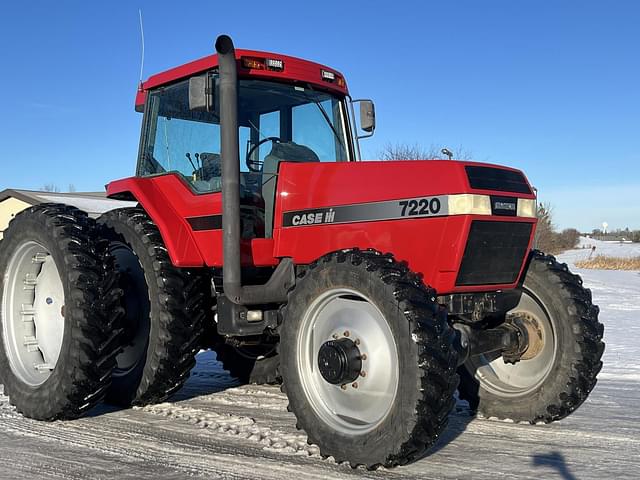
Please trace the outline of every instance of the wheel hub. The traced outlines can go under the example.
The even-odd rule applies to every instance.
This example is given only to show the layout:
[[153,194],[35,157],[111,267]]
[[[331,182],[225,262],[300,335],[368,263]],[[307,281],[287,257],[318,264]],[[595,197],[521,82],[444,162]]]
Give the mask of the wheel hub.
[[513,323],[523,331],[526,332],[527,342],[527,347],[522,354],[520,358],[522,360],[529,360],[535,358],[542,350],[545,344],[544,339],[543,330],[536,318],[531,315],[524,313],[519,313],[513,321]]
[[501,354],[496,353],[470,357],[467,363],[467,368],[476,378],[484,388],[493,394],[503,397],[520,397],[535,391],[541,386],[551,371],[554,364],[558,345],[553,322],[546,309],[530,292],[524,291],[518,304],[514,309],[507,313],[507,322],[519,331],[526,339],[525,348],[510,362]]
[[337,431],[346,435],[360,435],[374,430],[388,415],[394,404],[399,384],[398,351],[393,334],[385,317],[378,307],[369,299],[356,290],[347,288],[333,288],[322,293],[308,306],[304,314],[297,341],[297,357],[303,390],[310,406],[321,419]]
[[356,380],[360,374],[362,366],[362,359],[361,354],[356,344],[350,338],[342,338],[338,340],[331,340],[324,343],[320,348],[318,354],[318,365],[319,371],[325,381],[334,385],[350,383]]

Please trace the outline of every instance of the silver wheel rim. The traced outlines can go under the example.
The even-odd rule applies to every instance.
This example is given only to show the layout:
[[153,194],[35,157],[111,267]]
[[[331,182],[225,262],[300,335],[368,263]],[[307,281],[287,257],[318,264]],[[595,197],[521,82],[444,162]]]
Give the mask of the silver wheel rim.
[[[309,306],[303,318],[297,341],[297,363],[304,392],[312,408],[323,421],[337,431],[350,435],[368,433],[382,423],[391,410],[397,393],[399,373],[397,348],[392,332],[381,311],[367,298],[355,290],[340,288],[326,291]],[[317,363],[320,347],[327,341],[346,336],[356,343],[363,357],[361,375],[355,382],[344,385],[329,384],[320,374]]]
[[2,332],[5,349],[12,372],[23,382],[31,386],[41,385],[49,378],[57,363],[63,343],[65,323],[64,316],[64,288],[55,262],[49,251],[38,242],[29,241],[19,246],[10,259],[4,278],[4,288],[2,300]]
[[518,304],[514,309],[508,312],[507,316],[525,315],[532,319],[536,322],[542,337],[542,347],[532,359],[521,360],[514,364],[506,364],[500,354],[482,355],[470,358],[467,363],[467,367],[484,389],[498,396],[507,397],[523,396],[538,389],[546,379],[555,362],[557,347],[557,336],[547,310],[542,304],[535,300],[531,293],[524,291]]

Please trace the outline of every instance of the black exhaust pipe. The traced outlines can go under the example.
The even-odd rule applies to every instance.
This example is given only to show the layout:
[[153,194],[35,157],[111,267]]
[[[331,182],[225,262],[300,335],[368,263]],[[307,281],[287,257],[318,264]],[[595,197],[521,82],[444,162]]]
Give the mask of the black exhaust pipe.
[[223,287],[226,296],[234,303],[241,303],[242,292],[241,283],[240,242],[241,237],[240,222],[240,170],[239,157],[237,89],[237,68],[235,54],[235,50],[232,39],[226,35],[220,35],[215,42],[215,48],[218,55],[219,73],[220,119],[222,178],[222,198],[223,216],[222,220],[223,236]]
[[238,305],[250,305],[286,302],[288,290],[295,284],[295,273],[291,259],[283,259],[265,285],[242,287],[240,246],[241,238],[240,200],[240,172],[238,126],[238,89],[237,68],[234,44],[228,35],[220,35],[215,42],[215,48],[218,55],[219,75],[220,121],[222,177],[222,198],[223,216],[222,220],[223,236],[223,291],[228,300]]

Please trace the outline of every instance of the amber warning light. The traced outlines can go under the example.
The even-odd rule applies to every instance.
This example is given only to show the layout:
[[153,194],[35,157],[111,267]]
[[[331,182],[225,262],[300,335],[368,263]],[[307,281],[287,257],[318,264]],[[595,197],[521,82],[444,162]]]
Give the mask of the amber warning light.
[[242,64],[244,68],[256,70],[284,71],[284,61],[279,59],[247,57],[242,57]]

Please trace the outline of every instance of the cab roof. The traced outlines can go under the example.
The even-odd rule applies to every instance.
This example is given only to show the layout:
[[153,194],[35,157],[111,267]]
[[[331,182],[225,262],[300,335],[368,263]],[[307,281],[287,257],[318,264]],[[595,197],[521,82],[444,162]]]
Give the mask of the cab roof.
[[[275,53],[240,49],[236,49],[235,54],[238,67],[238,76],[245,78],[250,77],[264,79],[283,80],[292,83],[310,83],[316,88],[343,95],[348,95],[348,91],[344,77],[340,72],[324,65],[290,56]],[[218,67],[218,55],[213,54],[154,75],[140,84],[136,98],[136,110],[142,111],[146,100],[146,94],[148,90],[184,79]],[[271,69],[266,66],[266,60],[282,60],[282,69]]]

